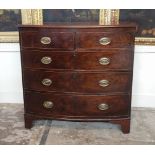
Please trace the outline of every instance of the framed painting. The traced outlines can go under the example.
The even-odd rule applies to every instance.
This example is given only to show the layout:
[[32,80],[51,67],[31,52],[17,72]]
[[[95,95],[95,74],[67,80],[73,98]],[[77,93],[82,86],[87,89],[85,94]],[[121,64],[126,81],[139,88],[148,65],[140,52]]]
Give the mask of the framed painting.
[[58,22],[69,22],[67,23],[76,22],[97,22],[102,25],[117,24],[118,24],[119,20],[119,10],[113,9],[109,10],[111,9],[43,9],[42,11],[43,19],[43,23]]
[[[31,24],[37,24],[41,25],[45,23],[56,22],[90,22],[88,21],[95,22],[99,22],[99,24],[103,25],[118,24],[119,22],[119,10],[117,9],[33,9],[31,10],[32,20]],[[23,14],[25,14],[24,12]],[[25,22],[24,23],[25,25]]]
[[41,22],[39,18],[41,17],[40,12],[41,14],[41,11],[37,9],[32,9],[34,10],[28,9],[22,9],[24,10],[16,9],[0,9],[0,42],[19,42],[19,35],[17,29],[17,25],[20,24],[37,24]]
[[17,9],[0,9],[0,42],[14,42],[18,40],[17,26],[18,22],[20,25],[21,21],[21,10]]
[[138,25],[138,31],[136,37],[135,43],[139,45],[155,45],[155,20],[154,15],[155,17],[155,9],[120,9],[120,21],[129,21],[136,22]]
[[57,22],[63,22],[67,23],[78,22],[98,22],[99,20],[99,9],[46,9],[42,10],[43,12],[43,21],[44,23]]

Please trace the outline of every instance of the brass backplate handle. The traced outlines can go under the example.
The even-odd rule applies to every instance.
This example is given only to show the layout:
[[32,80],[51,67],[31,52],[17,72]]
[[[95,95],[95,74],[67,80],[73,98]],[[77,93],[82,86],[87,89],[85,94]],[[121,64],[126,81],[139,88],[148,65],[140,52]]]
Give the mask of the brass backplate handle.
[[54,105],[53,102],[49,101],[44,101],[43,104],[44,108],[49,109],[53,108]]
[[50,86],[52,84],[52,80],[47,78],[46,78],[42,80],[42,84],[45,86]]
[[51,42],[51,38],[49,37],[42,37],[40,40],[41,43],[44,44],[50,44]]
[[43,64],[50,64],[52,61],[51,57],[45,56],[46,57],[42,57],[41,62]]
[[102,103],[98,105],[98,109],[102,111],[109,109],[109,108],[108,104],[104,103]]
[[99,59],[99,63],[102,65],[106,65],[110,64],[110,58],[104,57],[103,57]]
[[111,39],[107,37],[102,37],[104,38],[100,38],[99,43],[102,45],[107,45],[111,43]]
[[102,87],[106,87],[109,86],[109,81],[104,79],[99,81],[99,85]]

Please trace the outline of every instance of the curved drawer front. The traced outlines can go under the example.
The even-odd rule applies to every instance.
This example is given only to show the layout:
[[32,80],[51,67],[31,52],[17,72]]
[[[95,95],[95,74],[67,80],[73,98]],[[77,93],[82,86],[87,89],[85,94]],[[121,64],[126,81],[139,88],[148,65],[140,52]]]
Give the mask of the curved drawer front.
[[[116,95],[112,96],[92,95],[67,95],[63,94],[47,93],[26,92],[25,94],[26,112],[33,113],[48,115],[54,116],[55,117],[63,115],[70,116],[81,117],[85,117],[90,116],[95,118],[96,117],[104,117],[113,116],[115,117],[126,116],[129,114],[130,104],[129,105],[130,97],[127,95],[122,95],[118,96]],[[52,106],[45,106],[45,102],[46,103],[52,103]],[[103,107],[101,109],[101,105],[107,105],[105,110]]]
[[93,93],[118,92],[129,92],[131,87],[130,83],[131,81],[131,74],[126,72],[61,72],[51,71],[29,70],[25,70],[24,73],[24,85],[26,89],[33,90],[48,91],[69,92],[89,93]]
[[72,52],[49,52],[51,51],[45,52],[47,51],[39,52],[33,51],[29,52],[27,51],[23,51],[22,56],[23,54],[23,64],[24,68],[36,68],[53,69],[74,69],[74,53]]
[[105,70],[109,69],[124,70],[131,70],[132,68],[132,59],[133,53],[129,50],[123,49],[125,50],[117,50],[119,49],[111,50],[108,49],[103,51],[97,52],[88,52],[90,51],[84,52],[77,52],[76,55],[74,51],[68,52],[69,51],[64,52],[60,52],[42,51],[43,52],[35,51],[24,51],[22,52],[23,64],[24,68],[35,68],[54,69],[68,69],[87,70]]
[[104,70],[109,69],[126,70],[131,70],[132,68],[132,59],[133,53],[131,50],[123,49],[124,50],[116,49],[106,49],[108,50],[92,52],[88,51],[84,52],[78,52],[76,56],[76,69],[93,70]]
[[79,33],[79,48],[84,49],[84,48],[87,49],[106,48],[113,47],[126,47],[130,46],[134,44],[134,36],[132,34],[125,32],[119,32],[119,34],[116,30],[114,33],[108,32],[89,32]]
[[54,29],[41,29],[37,31],[24,31],[20,32],[21,39],[21,43],[23,48],[47,48],[57,50],[73,50],[74,48],[74,37],[75,37],[73,32],[54,32]]
[[[48,115],[55,115],[53,116],[60,115],[73,115],[75,113],[73,109],[74,109],[73,99],[72,96],[60,95],[55,95],[52,93],[45,93],[29,92],[25,92],[25,98],[24,98],[26,105],[26,112],[41,114]],[[52,106],[47,106],[46,103],[52,103]]]

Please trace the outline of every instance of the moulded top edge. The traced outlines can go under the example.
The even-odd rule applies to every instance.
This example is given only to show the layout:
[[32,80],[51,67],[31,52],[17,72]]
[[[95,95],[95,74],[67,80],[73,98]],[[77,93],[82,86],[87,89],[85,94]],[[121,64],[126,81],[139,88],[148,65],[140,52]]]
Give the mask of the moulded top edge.
[[99,25],[99,23],[86,22],[80,23],[79,22],[73,23],[68,23],[60,22],[62,23],[58,22],[60,23],[53,22],[55,23],[46,23],[42,25],[18,25],[19,28],[26,27],[33,28],[37,27],[35,28],[42,28],[40,27],[49,28],[113,28],[113,27],[117,28],[121,27],[119,28],[124,27],[131,27],[135,28],[136,27],[137,29],[137,25],[136,23],[126,22],[121,23],[114,25]]

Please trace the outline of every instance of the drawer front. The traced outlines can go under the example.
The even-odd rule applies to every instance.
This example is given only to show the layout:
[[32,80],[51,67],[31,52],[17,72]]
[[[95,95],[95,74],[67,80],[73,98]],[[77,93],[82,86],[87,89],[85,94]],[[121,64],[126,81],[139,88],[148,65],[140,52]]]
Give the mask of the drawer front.
[[54,30],[48,29],[40,29],[42,30],[35,31],[29,32],[31,31],[24,31],[20,32],[21,40],[21,44],[23,48],[47,48],[56,50],[73,50],[74,48],[74,33],[70,32],[54,32]]
[[22,52],[23,66],[25,68],[36,68],[53,69],[73,69],[74,67],[74,53],[72,52],[48,52],[44,51],[40,52],[33,51],[29,52],[28,51],[24,51]]
[[96,93],[115,92],[129,92],[131,88],[131,74],[126,72],[68,72],[40,71],[42,70],[36,71],[32,70],[34,71],[25,70],[24,73],[24,85],[26,89],[33,90],[48,91],[69,92],[90,93]]
[[51,93],[43,93],[29,92],[25,92],[24,98],[25,104],[26,113],[27,112],[40,114],[49,115],[73,115],[74,113],[74,107],[73,98],[72,96],[64,95],[58,95]]
[[76,90],[77,92],[98,93],[104,93],[121,92],[129,92],[131,88],[131,73],[129,72],[78,72],[76,76]]
[[75,100],[77,104],[76,105],[76,114],[80,116],[95,116],[93,117],[102,116],[118,116],[127,115],[129,114],[130,104],[130,97],[127,95],[111,95],[107,96],[99,95],[78,95],[80,96],[75,96]]
[[108,32],[85,32],[83,33],[79,33],[79,48],[93,49],[100,48],[118,47],[123,47],[130,46],[134,44],[134,36],[132,34],[125,32],[116,32],[112,33]]
[[133,58],[133,52],[130,50],[125,49],[121,50],[117,49],[113,50],[107,49],[107,50],[95,52],[88,52],[90,51],[84,52],[78,52],[76,56],[76,69],[93,70],[99,70],[114,69],[127,70],[131,70],[132,68]]
[[71,92],[74,91],[74,87],[73,85],[74,81],[73,80],[73,75],[75,75],[71,72],[59,72],[51,71],[33,70],[24,70],[24,88],[31,90],[46,91],[54,91],[63,92],[67,91]]
[[63,115],[81,117],[87,116],[98,117],[114,116],[115,117],[124,116],[129,114],[130,104],[129,105],[130,99],[131,98],[127,95],[123,95],[119,96],[115,95],[111,96],[93,95],[69,95],[50,93],[42,93],[30,92],[26,92],[24,98],[25,102],[26,112],[41,114],[55,116],[59,116]]

